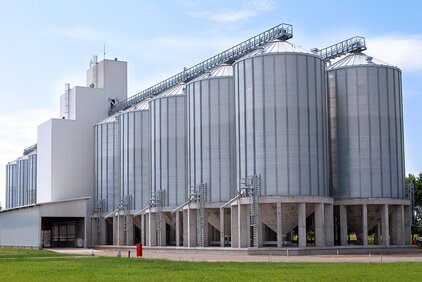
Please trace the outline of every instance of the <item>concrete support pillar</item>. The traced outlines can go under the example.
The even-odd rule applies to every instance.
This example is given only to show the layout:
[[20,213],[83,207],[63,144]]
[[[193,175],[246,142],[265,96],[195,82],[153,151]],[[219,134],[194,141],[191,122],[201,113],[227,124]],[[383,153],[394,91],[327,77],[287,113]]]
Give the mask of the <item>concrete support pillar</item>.
[[325,205],[324,206],[324,218],[325,238],[325,246],[334,246],[334,218],[333,205],[331,204],[327,204]]
[[340,214],[340,243],[343,247],[344,246],[348,245],[348,231],[347,218],[347,206],[343,205],[341,205],[339,206]]
[[223,247],[225,246],[225,219],[224,221],[225,213],[225,209],[223,208],[221,209],[220,210],[220,246]]
[[145,214],[142,214],[141,217],[141,242],[144,247],[146,243],[146,234],[145,229],[146,227]]
[[363,204],[362,207],[362,226],[363,234],[362,239],[363,241],[363,245],[366,246],[368,245],[368,223],[367,208],[367,204]]
[[190,247],[196,247],[197,245],[197,210],[195,209],[188,208],[187,211],[187,228],[188,226],[187,235],[187,246]]
[[[238,219],[238,207],[237,205],[235,206],[231,206],[231,247],[233,248],[237,248],[239,247],[239,243],[238,238],[239,240]],[[238,205],[240,204],[238,201]]]
[[388,204],[384,204],[381,210],[381,225],[382,233],[383,245],[388,246],[390,245],[389,223],[389,209]]
[[152,212],[148,213],[148,228],[147,243],[149,247],[156,246],[157,246],[156,235],[156,213],[150,213]]
[[123,216],[119,215],[121,216],[114,216],[113,219],[113,245],[116,245],[121,246],[125,244],[125,238],[124,225],[124,221]]
[[125,216],[122,216],[123,224],[122,228],[125,235],[125,241],[124,243],[129,246],[133,246],[134,244],[134,227],[133,216],[129,215],[128,215],[125,220]]
[[318,247],[323,247],[325,246],[325,242],[324,221],[324,205],[323,203],[319,203],[314,205],[315,207],[314,211],[315,219],[315,246]]
[[238,216],[237,220],[238,226],[238,247],[241,248],[246,248],[250,246],[250,216],[249,205],[240,205],[240,204],[236,207],[238,207]]
[[391,239],[391,244],[394,245],[404,245],[404,240],[403,236],[404,224],[402,210],[402,205],[398,205],[400,206],[394,206],[390,207],[391,209],[390,227],[391,233],[390,235]]
[[282,207],[281,203],[277,203],[277,216],[276,220],[277,236],[277,247],[281,248],[283,245],[283,239],[282,216]]
[[306,239],[306,204],[304,203],[298,203],[298,227],[299,243],[299,247],[304,248],[306,247],[307,240]]
[[175,219],[176,223],[175,230],[176,242],[176,246],[179,247],[180,245],[180,213],[178,210],[175,214]]

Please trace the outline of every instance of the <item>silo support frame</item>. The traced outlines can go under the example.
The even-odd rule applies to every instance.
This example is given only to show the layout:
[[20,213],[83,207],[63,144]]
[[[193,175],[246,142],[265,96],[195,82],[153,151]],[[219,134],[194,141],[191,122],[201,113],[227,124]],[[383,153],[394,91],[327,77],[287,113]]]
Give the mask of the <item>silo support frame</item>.
[[322,203],[316,203],[318,204],[314,204],[315,226],[315,231],[314,229],[315,235],[315,246],[318,247],[324,247],[325,245],[325,236],[324,227],[325,221],[324,214],[324,204]]
[[368,245],[368,211],[367,204],[363,204],[362,207],[362,225],[363,235],[362,239],[363,241],[363,245],[366,246]]
[[325,238],[325,245],[326,247],[330,246],[334,246],[334,217],[333,204],[325,204],[324,207],[324,218]]
[[388,204],[384,204],[382,207],[381,216],[381,223],[382,237],[383,245],[385,246],[389,246],[390,244],[389,224],[389,208]]
[[348,228],[347,221],[347,206],[345,205],[341,205],[339,206],[340,214],[340,244],[343,246],[347,246],[348,244],[348,231],[347,233]]
[[282,208],[281,203],[277,203],[277,219],[276,223],[277,233],[277,247],[281,248],[283,245],[283,220]]
[[298,203],[298,222],[299,248],[305,248],[307,244],[306,245],[307,240],[306,235],[306,203]]

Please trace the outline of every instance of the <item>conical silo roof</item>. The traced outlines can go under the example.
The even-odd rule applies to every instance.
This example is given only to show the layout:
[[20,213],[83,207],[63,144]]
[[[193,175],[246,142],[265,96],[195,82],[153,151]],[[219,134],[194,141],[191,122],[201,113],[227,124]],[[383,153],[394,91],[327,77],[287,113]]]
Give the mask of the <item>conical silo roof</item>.
[[345,56],[336,61],[329,66],[328,65],[327,70],[335,69],[338,68],[354,66],[375,65],[381,65],[393,67],[393,66],[382,61],[374,58],[365,54],[361,52],[356,52],[358,53],[352,53]]

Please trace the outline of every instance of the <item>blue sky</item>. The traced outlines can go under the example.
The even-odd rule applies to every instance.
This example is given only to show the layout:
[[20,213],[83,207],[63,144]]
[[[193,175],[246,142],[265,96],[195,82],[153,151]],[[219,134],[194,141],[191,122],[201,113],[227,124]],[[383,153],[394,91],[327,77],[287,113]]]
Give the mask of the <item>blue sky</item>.
[[0,0],[0,201],[4,204],[4,164],[20,156],[24,148],[36,142],[36,126],[49,118],[59,116],[59,96],[63,91],[66,81],[74,85],[85,85],[85,73],[93,54],[103,58],[103,47],[105,43],[107,58],[117,58],[128,61],[129,82],[129,96],[194,64],[271,27],[283,22],[293,24],[294,37],[291,41],[306,48],[323,47],[356,35],[366,36],[368,48],[367,53],[379,59],[399,67],[403,72],[406,166],[406,171],[411,173],[422,172],[422,152],[418,144],[422,139],[421,123],[422,93],[422,1],[275,1],[269,0],[235,1],[199,0],[157,1],[8,1]]

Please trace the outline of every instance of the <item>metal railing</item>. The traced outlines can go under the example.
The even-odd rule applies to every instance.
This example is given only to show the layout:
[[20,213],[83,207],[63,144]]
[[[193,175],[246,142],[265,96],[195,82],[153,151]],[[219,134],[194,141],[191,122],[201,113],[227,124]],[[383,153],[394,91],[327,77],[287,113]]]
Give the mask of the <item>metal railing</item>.
[[227,63],[231,63],[261,46],[276,39],[287,40],[293,37],[293,27],[289,24],[282,23],[247,40],[239,44],[192,67],[188,68],[181,72],[157,84],[134,95],[127,99],[116,104],[109,109],[109,115],[113,114],[119,111],[124,110],[150,97],[157,95],[170,88],[180,83],[189,81],[195,78],[209,70],[219,65]]
[[360,36],[356,36],[351,38],[319,50],[320,49],[314,49],[310,50],[314,53],[319,55],[325,60],[330,60],[345,54],[350,53],[363,51],[367,49],[366,46],[365,38]]

